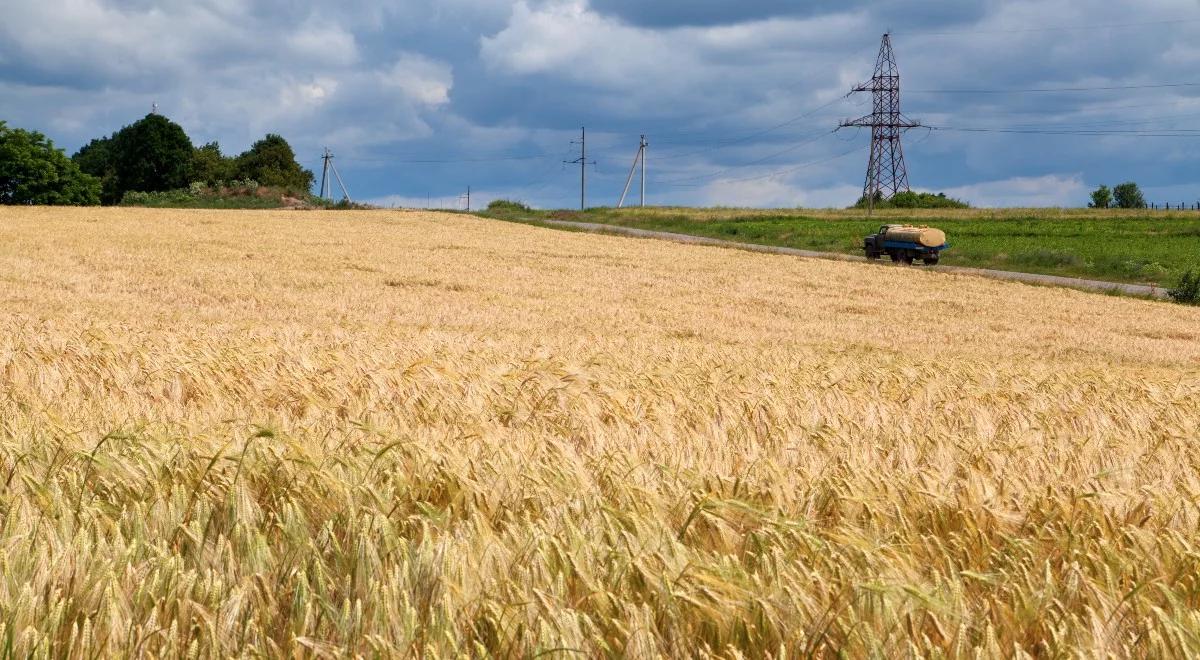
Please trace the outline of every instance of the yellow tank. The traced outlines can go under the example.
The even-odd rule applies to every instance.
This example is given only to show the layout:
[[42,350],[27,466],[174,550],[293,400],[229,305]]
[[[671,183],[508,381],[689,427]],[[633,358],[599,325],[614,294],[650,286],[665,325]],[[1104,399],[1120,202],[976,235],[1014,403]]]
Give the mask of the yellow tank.
[[923,226],[897,225],[889,225],[883,240],[914,243],[926,247],[940,247],[946,243],[946,236],[944,232],[938,229]]

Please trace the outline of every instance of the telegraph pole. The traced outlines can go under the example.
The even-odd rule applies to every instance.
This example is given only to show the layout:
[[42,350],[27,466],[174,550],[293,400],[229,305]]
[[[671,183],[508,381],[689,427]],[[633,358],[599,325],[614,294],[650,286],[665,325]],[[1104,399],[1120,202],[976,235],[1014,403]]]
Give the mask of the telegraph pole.
[[352,202],[347,189],[338,172],[333,162],[334,156],[327,147],[322,157],[323,162],[322,181],[321,186],[320,197],[323,199],[327,198],[332,196],[332,183],[327,176],[331,170],[343,193],[344,199],[348,203]]
[[586,210],[586,128],[581,126],[581,138],[580,142],[581,150],[580,164],[581,168],[581,211]]
[[872,131],[871,151],[866,176],[863,195],[868,201],[868,209],[873,210],[876,195],[888,200],[900,192],[906,192],[910,190],[903,154],[901,139],[902,134],[909,129],[921,127],[920,123],[905,117],[900,110],[900,76],[890,39],[890,33],[884,33],[874,75],[870,81],[856,86],[850,93],[871,92],[873,97],[873,113],[860,118],[841,122],[838,127],[869,127]]
[[328,148],[326,147],[322,156],[323,164],[321,182],[319,196],[322,200],[326,198],[326,192],[327,176],[330,163],[332,156]]
[[622,208],[629,191],[634,175],[640,163],[641,169],[641,206],[645,207],[645,156],[648,143],[644,134],[640,139],[638,150],[630,170],[622,195],[618,204],[618,208]]
[[471,188],[468,184],[466,195],[466,209],[467,213],[470,213],[471,207]]
[[581,157],[573,161],[563,161],[567,164],[579,164],[581,169],[581,196],[580,211],[586,210],[586,168],[588,164],[595,165],[595,161],[587,162],[586,151],[586,127],[581,128],[581,138],[578,142],[581,148]]
[[640,157],[641,165],[640,205],[643,209],[645,206],[645,193],[646,171],[646,154],[648,143],[644,134],[641,137]]

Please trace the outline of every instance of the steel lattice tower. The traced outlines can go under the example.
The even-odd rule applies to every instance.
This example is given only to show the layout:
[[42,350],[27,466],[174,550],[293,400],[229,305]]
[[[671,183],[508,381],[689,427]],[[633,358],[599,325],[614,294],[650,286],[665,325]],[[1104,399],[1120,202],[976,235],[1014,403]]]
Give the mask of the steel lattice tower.
[[874,75],[870,81],[854,87],[851,93],[870,91],[873,95],[873,113],[858,119],[842,122],[839,127],[870,127],[872,131],[871,152],[866,175],[863,196],[872,205],[877,196],[889,199],[897,193],[910,191],[900,136],[908,129],[920,127],[919,123],[906,118],[900,111],[900,77],[889,34],[884,33]]

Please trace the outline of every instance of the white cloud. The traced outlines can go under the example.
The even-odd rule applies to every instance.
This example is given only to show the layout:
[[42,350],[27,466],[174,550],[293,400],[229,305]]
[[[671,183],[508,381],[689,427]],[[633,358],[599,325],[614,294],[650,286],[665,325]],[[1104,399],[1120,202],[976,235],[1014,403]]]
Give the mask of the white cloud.
[[283,36],[283,42],[290,58],[294,61],[303,61],[323,64],[325,66],[348,67],[358,63],[360,56],[358,46],[354,35],[342,27],[310,21],[294,31]]
[[[157,102],[162,113],[181,123],[197,141],[220,139],[227,150],[238,151],[266,132],[282,133],[292,141],[315,142],[340,130],[361,135],[400,139],[428,134],[422,112],[447,105],[453,84],[452,66],[420,53],[394,49],[385,57],[365,60],[352,24],[322,14],[319,5],[289,4],[289,12],[276,11],[266,4],[221,0],[147,3],[136,0],[49,0],[5,6],[5,20],[0,23],[0,57],[25,69],[22,99],[57,97],[66,101],[41,108],[37,123],[80,134],[81,140],[108,132],[139,117]],[[0,111],[15,120],[22,117],[21,107],[14,108],[0,98]],[[353,14],[371,23],[387,12]]]
[[633,86],[636,79],[630,75],[646,68],[682,70],[686,60],[683,53],[671,50],[655,31],[630,27],[591,11],[584,0],[563,0],[532,9],[525,0],[518,0],[508,26],[494,36],[481,39],[481,55],[485,62],[496,69],[518,74],[553,72],[573,78],[592,81],[607,85],[623,83]]
[[[61,2],[20,2],[4,7],[5,20],[0,23],[0,37],[6,45],[0,47],[10,54],[19,54],[38,68],[49,72],[101,76],[107,79],[132,80],[158,77],[205,59],[219,59],[223,53],[255,50],[256,39],[240,12],[224,13],[197,3],[182,3],[142,10],[119,8],[101,0],[65,0]],[[181,25],[188,26],[186,31],[178,30]]]
[[[740,96],[744,105],[751,105],[769,92],[754,80],[788,78],[793,100],[802,92],[806,102],[815,91],[827,98],[840,74],[828,65],[838,58],[797,57],[798,53],[831,45],[848,31],[861,28],[865,17],[858,13],[840,13],[808,19],[770,19],[729,26],[653,29],[633,26],[592,10],[585,0],[552,0],[535,6],[524,0],[517,0],[507,26],[497,34],[481,38],[480,57],[492,71],[518,75],[546,74],[590,86],[605,88],[620,96],[608,99],[615,106],[632,101],[662,109],[663,105],[685,97],[694,102],[708,97],[729,98]],[[756,73],[752,78],[744,75],[751,66]]]
[[379,74],[380,81],[385,85],[400,91],[404,96],[418,103],[429,106],[440,106],[449,102],[449,96],[453,83],[453,76],[450,66],[442,62],[438,62],[418,54],[404,53],[391,68]]

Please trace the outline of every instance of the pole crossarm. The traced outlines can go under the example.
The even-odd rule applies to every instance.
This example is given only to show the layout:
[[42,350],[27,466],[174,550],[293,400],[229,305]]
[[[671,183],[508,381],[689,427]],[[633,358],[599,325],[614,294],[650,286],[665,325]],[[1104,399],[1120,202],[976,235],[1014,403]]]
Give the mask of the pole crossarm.
[[890,123],[886,121],[881,122],[875,115],[867,115],[857,119],[844,121],[839,124],[839,128],[854,127],[872,127],[879,126],[906,130],[916,128],[924,128],[925,126],[918,121],[913,120],[903,117],[898,121],[894,123]]

